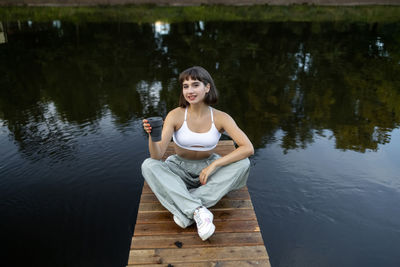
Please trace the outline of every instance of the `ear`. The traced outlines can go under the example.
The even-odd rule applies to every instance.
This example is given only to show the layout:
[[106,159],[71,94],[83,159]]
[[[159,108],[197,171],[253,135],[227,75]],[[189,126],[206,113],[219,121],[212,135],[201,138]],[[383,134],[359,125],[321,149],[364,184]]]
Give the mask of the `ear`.
[[206,86],[206,93],[209,93],[211,87],[209,82]]

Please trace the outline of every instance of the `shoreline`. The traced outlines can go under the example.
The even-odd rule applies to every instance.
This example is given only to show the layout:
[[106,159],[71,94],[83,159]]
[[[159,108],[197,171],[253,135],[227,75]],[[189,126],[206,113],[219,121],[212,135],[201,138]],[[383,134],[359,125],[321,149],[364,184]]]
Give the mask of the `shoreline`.
[[42,7],[63,7],[106,6],[144,5],[167,6],[199,6],[206,5],[241,6],[269,5],[274,6],[304,5],[329,6],[354,6],[377,5],[383,6],[388,5],[400,5],[400,0],[360,0],[356,1],[348,0],[176,0],[178,1],[170,0],[0,0],[0,6],[4,7],[11,6]]
[[45,7],[39,6],[0,6],[0,21],[6,22],[30,20],[28,21],[45,22],[57,20],[77,23],[96,22],[119,22],[152,23],[159,21],[166,23],[172,23],[186,21],[245,21],[249,22],[253,21],[288,22],[325,22],[329,21],[346,22],[363,22],[372,23],[383,22],[387,23],[400,21],[400,6],[365,5],[359,6],[333,6],[299,5],[271,6],[273,5],[241,6],[215,5],[189,6],[169,6],[147,5],[115,5],[113,6],[76,6],[72,7],[50,6]]

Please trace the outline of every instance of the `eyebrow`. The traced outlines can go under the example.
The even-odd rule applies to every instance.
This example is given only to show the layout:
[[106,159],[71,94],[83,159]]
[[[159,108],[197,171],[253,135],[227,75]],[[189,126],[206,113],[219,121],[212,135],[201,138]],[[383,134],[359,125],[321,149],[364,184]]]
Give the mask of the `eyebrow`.
[[200,83],[200,81],[194,81],[190,83],[188,82],[183,82],[183,84],[189,84]]

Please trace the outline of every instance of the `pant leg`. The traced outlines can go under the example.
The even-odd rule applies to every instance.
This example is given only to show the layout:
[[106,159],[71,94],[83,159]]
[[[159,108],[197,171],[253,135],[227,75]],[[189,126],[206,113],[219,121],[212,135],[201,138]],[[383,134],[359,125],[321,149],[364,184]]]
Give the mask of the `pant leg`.
[[193,217],[193,213],[196,208],[203,205],[202,204],[201,200],[190,194],[185,183],[177,173],[182,173],[184,176],[184,171],[179,169],[179,165],[175,164],[167,164],[169,163],[149,158],[142,163],[142,174],[152,190],[162,205],[181,220],[185,225],[189,225]]
[[221,198],[231,191],[238,189],[245,186],[249,175],[250,163],[249,158],[244,159],[240,160],[219,168],[208,179],[207,183],[197,188],[190,191],[193,196],[200,199],[203,204],[203,206],[210,207],[214,206]]

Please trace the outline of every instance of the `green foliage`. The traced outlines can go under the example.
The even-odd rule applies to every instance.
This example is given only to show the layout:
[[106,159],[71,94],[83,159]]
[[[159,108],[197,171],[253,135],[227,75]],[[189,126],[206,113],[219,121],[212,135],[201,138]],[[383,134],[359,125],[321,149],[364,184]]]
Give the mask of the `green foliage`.
[[258,21],[281,22],[289,21],[306,22],[338,21],[359,22],[392,22],[399,21],[400,15],[400,7],[396,6],[342,6],[338,7],[328,6],[300,5],[278,6],[261,5],[247,6],[205,5],[197,6],[189,6],[181,7],[146,5],[126,5],[127,6],[71,7],[21,7],[17,6],[5,7],[0,7],[0,21],[4,21],[31,20],[37,22],[46,22],[54,20],[59,20],[77,23],[96,22],[120,22],[149,23],[160,20],[172,23],[187,21]]
[[283,151],[307,147],[318,135],[334,137],[338,149],[360,151],[377,150],[379,145],[389,142],[391,130],[400,127],[400,50],[398,43],[400,36],[399,23],[366,23],[326,22],[299,23],[287,22],[202,22],[170,23],[168,33],[164,34],[155,31],[154,25],[143,23],[71,23],[63,22],[58,26],[51,23],[4,23],[9,42],[0,46],[0,92],[0,117],[22,147],[26,146],[26,140],[40,140],[40,131],[31,130],[32,121],[41,122],[47,116],[46,103],[53,104],[61,121],[79,126],[89,124],[94,126],[110,110],[119,129],[133,120],[153,115],[163,115],[176,106],[181,89],[176,79],[180,71],[192,65],[203,65],[213,76],[221,97],[217,107],[229,113],[249,136],[256,148],[265,146],[279,134]]

